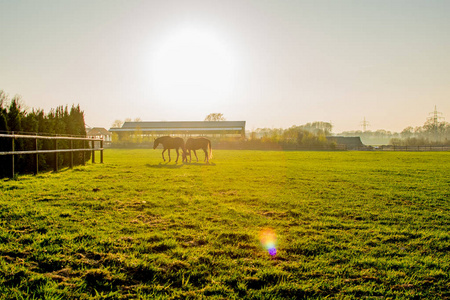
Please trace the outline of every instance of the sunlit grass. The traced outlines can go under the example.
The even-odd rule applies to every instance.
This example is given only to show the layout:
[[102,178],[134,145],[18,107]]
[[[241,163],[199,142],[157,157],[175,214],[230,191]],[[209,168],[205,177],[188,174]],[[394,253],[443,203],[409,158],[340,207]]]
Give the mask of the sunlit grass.
[[[275,299],[368,297],[435,298],[450,297],[450,233],[449,188],[450,184],[449,153],[294,152],[234,151],[214,151],[213,163],[165,164],[160,157],[160,150],[108,150],[105,154],[105,163],[33,176],[19,176],[17,180],[0,180],[0,294],[7,298],[43,298],[47,299],[84,298],[162,298]],[[276,255],[272,257],[260,242],[260,231],[271,228],[277,235]]]

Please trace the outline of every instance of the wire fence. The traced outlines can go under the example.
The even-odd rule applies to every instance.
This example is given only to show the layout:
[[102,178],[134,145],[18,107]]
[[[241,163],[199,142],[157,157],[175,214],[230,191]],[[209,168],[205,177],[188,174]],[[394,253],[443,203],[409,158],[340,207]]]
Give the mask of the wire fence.
[[406,146],[386,145],[388,146],[384,146],[372,147],[373,150],[378,151],[398,151],[419,152],[431,152],[429,151],[435,152],[450,151],[450,145],[444,145],[438,146],[432,145],[410,146]]

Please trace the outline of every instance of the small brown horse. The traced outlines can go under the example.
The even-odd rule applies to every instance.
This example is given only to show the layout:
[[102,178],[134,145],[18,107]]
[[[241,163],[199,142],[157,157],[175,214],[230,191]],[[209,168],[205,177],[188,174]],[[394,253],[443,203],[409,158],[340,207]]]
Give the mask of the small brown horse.
[[200,137],[196,138],[189,138],[186,142],[185,147],[186,151],[184,153],[183,158],[187,160],[187,156],[188,154],[190,158],[189,162],[191,162],[192,157],[191,155],[191,151],[192,149],[194,153],[198,163],[198,158],[195,150],[197,150],[201,149],[204,151],[205,155],[205,160],[208,164],[210,162],[209,161],[212,157],[212,151],[211,144],[210,140],[207,139],[203,137]]
[[157,148],[159,144],[162,144],[164,149],[162,153],[162,157],[165,162],[164,152],[168,149],[169,163],[171,160],[170,153],[170,149],[175,149],[177,154],[177,157],[176,162],[178,162],[179,154],[179,150],[177,149],[181,148],[183,152],[183,159],[185,156],[185,143],[183,139],[179,137],[162,136],[154,140],[153,150]]

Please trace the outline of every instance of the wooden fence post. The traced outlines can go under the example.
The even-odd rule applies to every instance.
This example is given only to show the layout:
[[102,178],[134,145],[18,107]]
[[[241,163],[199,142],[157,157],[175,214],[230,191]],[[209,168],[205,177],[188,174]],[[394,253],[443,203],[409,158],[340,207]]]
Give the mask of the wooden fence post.
[[[38,163],[39,165],[38,156],[39,155],[37,152],[35,155],[35,175],[39,174],[38,173]],[[35,146],[35,150],[38,151],[38,140],[37,135],[36,133]]]
[[[12,178],[14,178],[15,172],[15,156],[16,155],[12,154]],[[12,152],[16,151],[15,150],[15,143],[14,132],[12,132],[13,137],[12,138]]]
[[[55,161],[54,164],[54,172],[58,172],[58,152],[55,151],[54,156]],[[55,139],[55,150],[58,150],[58,146],[57,141],[59,140]]]
[[[83,150],[82,153],[83,153],[82,162],[83,166],[85,166],[85,150]],[[86,142],[87,141],[83,140],[83,149],[87,148],[86,147]]]
[[70,143],[70,150],[72,150],[70,153],[70,169],[73,169],[73,140],[71,138]]
[[100,149],[101,147],[100,156],[100,161],[103,165],[103,140],[101,140],[100,143]]
[[92,150],[92,164],[96,163],[95,162],[95,142],[93,139],[91,143],[92,148],[91,146]]

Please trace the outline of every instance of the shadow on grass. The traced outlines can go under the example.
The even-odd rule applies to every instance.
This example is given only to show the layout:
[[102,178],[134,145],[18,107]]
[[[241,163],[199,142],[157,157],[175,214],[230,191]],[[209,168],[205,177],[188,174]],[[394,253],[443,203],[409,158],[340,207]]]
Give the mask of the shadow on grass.
[[165,163],[160,163],[158,164],[153,164],[155,165],[148,164],[144,165],[147,167],[154,168],[160,168],[175,169],[180,168],[184,165],[180,163],[173,164]]
[[185,165],[194,166],[216,166],[216,164],[214,163],[210,163],[212,162],[208,163],[193,162],[191,163],[188,162],[184,163]]
[[148,164],[144,165],[147,167],[154,168],[160,168],[175,169],[183,167],[184,165],[191,166],[207,167],[210,166],[216,166],[216,164],[214,163],[201,163],[197,162],[193,163],[174,163],[176,164],[165,162],[167,163],[152,164],[154,165]]

